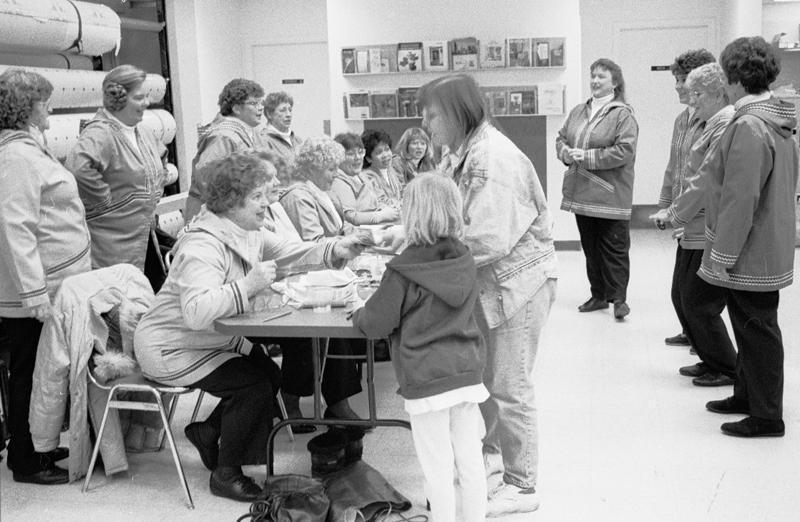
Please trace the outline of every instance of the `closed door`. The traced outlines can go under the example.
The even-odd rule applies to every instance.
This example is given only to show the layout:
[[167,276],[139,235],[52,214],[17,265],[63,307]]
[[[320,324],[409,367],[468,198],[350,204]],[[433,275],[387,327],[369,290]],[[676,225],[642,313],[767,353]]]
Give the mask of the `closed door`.
[[622,69],[626,84],[626,99],[632,106],[639,125],[639,137],[636,161],[636,176],[634,186],[634,204],[647,205],[657,202],[668,158],[674,118],[686,107],[679,103],[674,87],[674,78],[669,70],[653,70],[654,66],[669,66],[677,55],[691,49],[705,48],[716,54],[716,26],[714,20],[694,20],[692,21],[666,23],[662,21],[640,22],[633,24],[615,24],[614,50],[613,57]]
[[328,71],[328,51],[326,42],[313,42],[311,43],[285,43],[252,45],[251,49],[252,57],[253,79],[262,85],[267,93],[277,91],[285,91],[293,97],[294,101],[292,130],[301,138],[321,135],[328,131],[330,116],[330,95]]

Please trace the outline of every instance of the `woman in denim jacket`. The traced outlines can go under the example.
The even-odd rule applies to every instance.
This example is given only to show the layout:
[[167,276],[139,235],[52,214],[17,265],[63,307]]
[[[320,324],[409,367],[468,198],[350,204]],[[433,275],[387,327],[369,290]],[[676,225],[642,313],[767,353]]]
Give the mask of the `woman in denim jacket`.
[[[458,74],[433,80],[421,88],[420,95],[424,124],[438,145],[447,145],[456,155],[451,172],[464,199],[465,242],[473,254],[478,270],[479,304],[476,308],[476,318],[487,343],[488,357],[484,379],[492,397],[481,406],[487,430],[484,446],[490,482],[488,516],[499,516],[516,512],[530,512],[538,508],[539,500],[535,492],[538,456],[538,433],[533,378],[533,369],[540,333],[556,295],[556,259],[552,236],[552,220],[541,185],[531,161],[511,141],[488,122],[481,95],[473,78]],[[498,461],[497,453],[502,454],[502,468]]]

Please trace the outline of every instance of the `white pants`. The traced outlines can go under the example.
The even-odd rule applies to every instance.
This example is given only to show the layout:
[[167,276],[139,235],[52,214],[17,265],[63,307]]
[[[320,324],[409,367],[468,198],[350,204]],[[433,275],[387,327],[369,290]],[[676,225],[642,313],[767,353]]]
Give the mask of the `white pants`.
[[412,434],[418,458],[425,477],[425,491],[431,506],[433,522],[456,522],[456,488],[454,478],[458,479],[458,495],[461,506],[461,522],[485,522],[487,489],[482,452],[482,439],[485,433],[484,422],[477,403],[461,403],[450,408],[418,415],[410,415]]

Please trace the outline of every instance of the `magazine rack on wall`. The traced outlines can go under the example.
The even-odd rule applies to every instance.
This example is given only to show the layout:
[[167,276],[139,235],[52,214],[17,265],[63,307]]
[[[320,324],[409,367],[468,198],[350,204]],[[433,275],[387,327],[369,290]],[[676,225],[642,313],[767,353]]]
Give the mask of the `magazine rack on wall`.
[[490,113],[495,116],[542,115],[563,115],[565,111],[564,85],[558,81],[564,69],[565,38],[512,38],[480,41],[473,37],[443,41],[408,42],[342,48],[341,55],[343,77],[350,88],[342,95],[345,120],[416,118],[422,116],[416,104],[418,86],[438,76],[454,72],[464,72],[473,75],[481,86]]

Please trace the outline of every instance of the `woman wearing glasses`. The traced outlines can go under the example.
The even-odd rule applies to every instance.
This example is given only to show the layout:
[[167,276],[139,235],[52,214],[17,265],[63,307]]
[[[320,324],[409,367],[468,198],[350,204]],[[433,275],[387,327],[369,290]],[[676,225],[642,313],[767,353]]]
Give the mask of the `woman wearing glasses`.
[[356,225],[385,223],[396,221],[399,217],[398,209],[392,206],[382,205],[378,194],[371,183],[366,183],[361,175],[365,151],[361,138],[353,133],[343,133],[336,136],[334,140],[343,146],[345,151],[344,159],[338,164],[338,171],[333,180],[329,193],[337,210],[346,222]]

